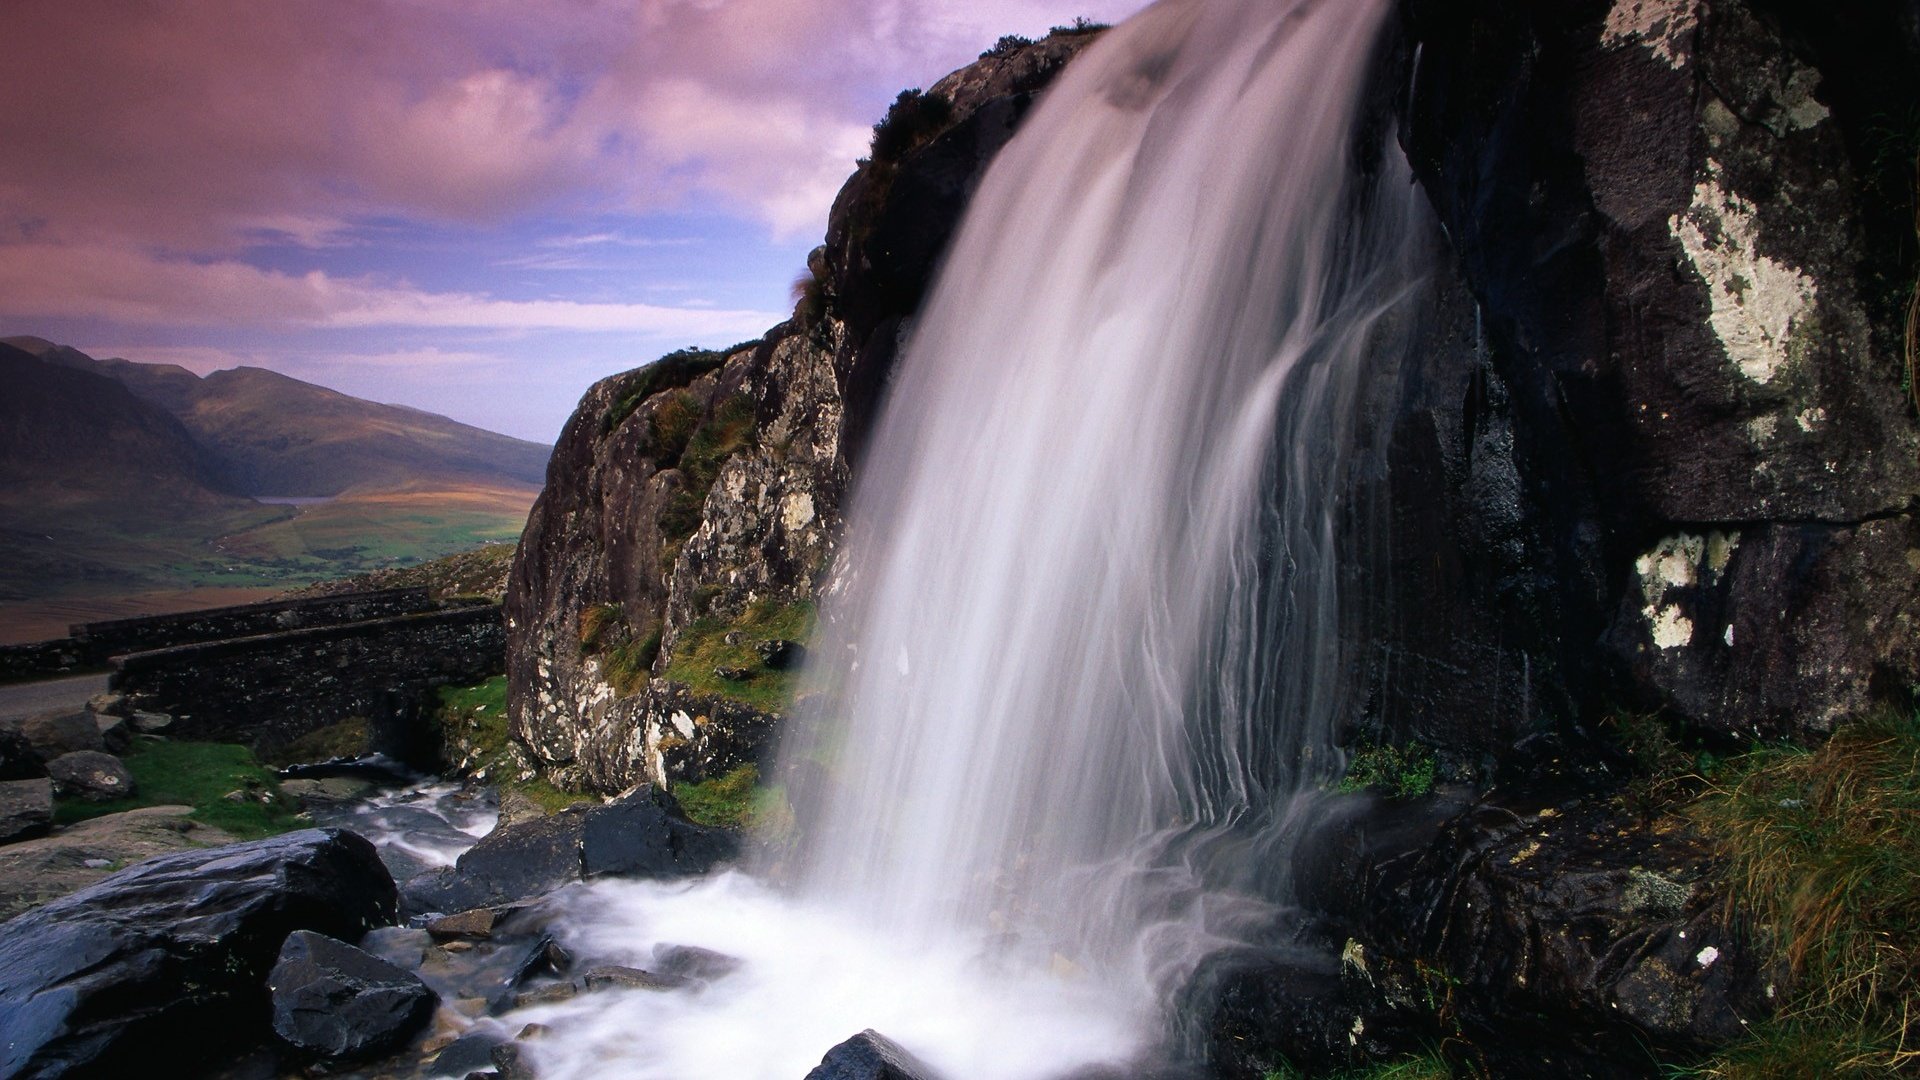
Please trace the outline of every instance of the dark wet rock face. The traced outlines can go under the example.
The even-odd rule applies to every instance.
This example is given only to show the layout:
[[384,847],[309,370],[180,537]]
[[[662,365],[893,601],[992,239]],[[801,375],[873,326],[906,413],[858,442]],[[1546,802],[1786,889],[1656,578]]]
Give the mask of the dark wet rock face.
[[429,872],[407,882],[402,896],[409,911],[455,913],[537,897],[570,882],[602,877],[671,878],[702,875],[736,853],[736,841],[729,834],[689,822],[668,795],[645,788],[607,805],[571,807],[559,813],[494,831],[461,856],[453,868]]
[[899,1045],[878,1032],[868,1029],[834,1047],[824,1056],[820,1065],[806,1075],[805,1080],[941,1080],[941,1076]]
[[[1413,679],[1380,678],[1376,709],[1394,726],[1476,754],[1502,756],[1531,729],[1577,730],[1595,703],[1663,708],[1706,731],[1736,737],[1816,734],[1920,673],[1914,503],[1920,492],[1920,435],[1901,387],[1900,313],[1885,282],[1913,282],[1913,253],[1899,255],[1863,232],[1889,191],[1861,148],[1871,112],[1914,102],[1920,47],[1885,10],[1850,21],[1810,18],[1787,5],[1649,0],[1537,7],[1408,1],[1402,140],[1447,232],[1447,256],[1477,308],[1475,354],[1446,362],[1455,400],[1428,400],[1396,421],[1394,564],[1440,571],[1397,578],[1407,625],[1455,609],[1466,617],[1392,630],[1376,656]],[[1450,684],[1501,674],[1476,703],[1526,701],[1542,717],[1496,708],[1493,724],[1452,723]]]
[[396,1049],[431,1018],[437,996],[415,975],[343,942],[311,931],[296,931],[288,936],[267,981],[272,998],[274,1032],[299,1051],[329,1060],[356,1060]]
[[0,925],[0,1076],[147,1075],[158,1061],[185,1071],[266,1031],[265,980],[288,933],[302,929],[350,939],[394,919],[395,889],[369,842],[349,832],[315,829],[232,846],[156,857]]

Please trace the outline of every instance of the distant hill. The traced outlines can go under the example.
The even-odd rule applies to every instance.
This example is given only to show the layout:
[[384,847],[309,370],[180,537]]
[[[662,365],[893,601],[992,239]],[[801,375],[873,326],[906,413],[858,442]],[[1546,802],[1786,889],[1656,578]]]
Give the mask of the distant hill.
[[422,410],[367,401],[261,368],[241,367],[200,376],[175,365],[145,364],[117,358],[102,359],[34,337],[0,338],[0,342],[49,363],[106,377],[177,418],[201,449],[210,478],[226,491],[247,495],[322,497],[356,491],[494,484],[536,487],[542,483],[551,448],[466,425]]
[[0,343],[0,503],[17,509],[0,517],[19,517],[18,510],[110,498],[123,505],[189,505],[200,508],[248,503],[217,480],[200,446],[182,423],[167,410],[140,397],[115,380],[93,372],[48,362],[12,346]]
[[[37,338],[0,338],[0,643],[58,636],[69,622],[186,609],[256,599],[305,583],[384,571],[518,537],[543,478],[549,449],[413,409],[373,403],[261,369],[241,368],[199,376],[181,367],[93,357]],[[300,505],[265,505],[253,497],[294,497]]]

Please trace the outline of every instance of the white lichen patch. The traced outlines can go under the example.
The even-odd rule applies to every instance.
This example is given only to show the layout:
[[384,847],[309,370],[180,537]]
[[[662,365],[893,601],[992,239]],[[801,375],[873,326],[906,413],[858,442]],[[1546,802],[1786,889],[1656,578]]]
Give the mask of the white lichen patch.
[[1630,42],[1638,42],[1659,59],[1677,70],[1689,60],[1691,37],[1698,23],[1698,0],[1615,0],[1602,29],[1602,44],[1616,48]]
[[1797,65],[1776,101],[1787,130],[1803,130],[1815,127],[1830,116],[1830,111],[1813,96],[1821,81],[1818,72],[1810,68]]
[[1746,428],[1751,439],[1757,444],[1765,443],[1772,438],[1777,426],[1778,418],[1772,415],[1767,415],[1754,418],[1747,423]]
[[1817,425],[1826,419],[1824,408],[1815,407],[1800,412],[1796,417],[1796,422],[1802,432],[1812,432]]
[[1669,217],[1669,229],[1710,291],[1710,324],[1729,357],[1744,375],[1763,385],[1773,380],[1790,360],[1789,343],[1797,323],[1811,310],[1816,293],[1815,282],[1803,272],[1760,254],[1755,204],[1722,186],[1719,163],[1708,160],[1708,177],[1696,185],[1689,210]]
[[782,504],[782,519],[786,529],[790,534],[799,532],[814,521],[816,511],[811,494],[804,492],[798,492],[787,495]]
[[1702,583],[1715,584],[1726,570],[1738,545],[1738,535],[1714,532],[1703,536],[1682,533],[1664,539],[1636,560],[1635,565],[1645,603],[1642,609],[1653,644],[1662,650],[1691,645],[1695,626],[1679,599],[1669,599],[1671,590],[1694,588]]
[[1720,958],[1720,952],[1716,947],[1709,945],[1699,950],[1695,957],[1696,964],[1703,969],[1708,968]]

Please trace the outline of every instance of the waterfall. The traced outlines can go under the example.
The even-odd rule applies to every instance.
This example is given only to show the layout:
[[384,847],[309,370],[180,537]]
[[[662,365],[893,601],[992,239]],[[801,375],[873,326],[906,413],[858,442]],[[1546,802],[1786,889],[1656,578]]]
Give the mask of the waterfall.
[[986,176],[900,361],[853,499],[842,581],[829,596],[808,737],[793,739],[786,763],[800,774],[804,888],[898,932],[940,937],[962,926],[1031,936],[1031,947],[1110,975],[1166,960],[1141,954],[1156,925],[1193,916],[1219,884],[1195,855],[1228,833],[1251,837],[1296,790],[1336,770],[1331,726],[1343,703],[1334,537],[1357,393],[1382,354],[1402,347],[1394,312],[1421,276],[1419,198],[1397,153],[1365,145],[1357,129],[1386,0],[1272,3],[1165,0],[1111,32],[1073,64]]
[[1105,34],[1070,65],[987,172],[898,363],[857,477],[841,559],[824,599],[802,706],[781,752],[799,827],[774,889],[745,874],[696,887],[598,885],[582,921],[595,951],[677,940],[744,956],[742,973],[696,998],[641,994],[607,1006],[556,1006],[550,1021],[573,1032],[540,1052],[547,1075],[799,1076],[834,1042],[872,1025],[959,1077],[1047,1078],[1145,1049],[1164,1036],[1166,998],[1209,950],[1254,937],[1283,916],[1289,822],[1340,767],[1332,728],[1351,703],[1337,555],[1355,469],[1367,466],[1359,405],[1404,356],[1433,226],[1398,148],[1366,125],[1372,66],[1392,0],[1164,0]]

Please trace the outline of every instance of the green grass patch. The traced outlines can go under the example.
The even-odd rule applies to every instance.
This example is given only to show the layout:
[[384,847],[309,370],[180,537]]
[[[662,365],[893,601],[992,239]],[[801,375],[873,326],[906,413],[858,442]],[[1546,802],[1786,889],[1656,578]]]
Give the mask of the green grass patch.
[[[244,839],[258,838],[304,827],[309,824],[297,818],[294,803],[282,796],[273,772],[261,764],[247,747],[234,744],[141,740],[122,758],[136,783],[135,796],[102,804],[62,799],[56,805],[56,822],[70,824],[112,813],[151,806],[187,804],[196,820]],[[244,801],[228,801],[225,796],[238,790],[249,795]]]
[[466,758],[469,773],[485,772],[485,779],[505,791],[519,791],[551,813],[575,803],[596,801],[592,796],[566,791],[538,777],[524,781],[518,778],[518,765],[513,755],[507,710],[507,677],[499,676],[469,687],[441,687],[438,692],[440,702],[438,716],[448,759]]
[[1725,762],[1709,793],[1689,811],[1725,847],[1731,912],[1774,950],[1796,977],[1791,995],[1776,1019],[1758,1030],[1755,1037],[1693,1070],[1689,1075],[1748,1078],[1818,1075],[1889,1076],[1920,1072],[1920,716],[1887,711],[1840,729],[1819,749],[1761,748]]
[[1398,798],[1413,798],[1430,794],[1437,778],[1437,764],[1430,750],[1417,744],[1400,747],[1362,742],[1356,748],[1345,775],[1336,786],[1337,791],[1349,793],[1370,790]]
[[751,829],[779,833],[791,828],[792,815],[783,786],[760,786],[757,768],[751,764],[744,764],[719,777],[693,784],[676,784],[671,791],[688,818],[702,825],[733,829]]
[[[730,698],[765,712],[780,712],[790,707],[796,687],[796,672],[767,669],[754,646],[763,641],[781,639],[805,643],[812,629],[815,607],[809,602],[778,604],[766,600],[754,602],[740,618],[730,622],[715,618],[699,618],[683,629],[663,674],[667,679],[684,684],[697,694]],[[720,668],[745,672],[745,678],[727,680],[716,673]],[[728,635],[736,635],[736,644],[728,644]]]

